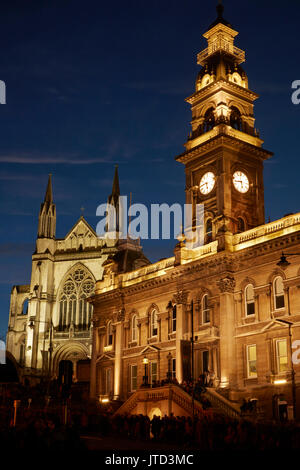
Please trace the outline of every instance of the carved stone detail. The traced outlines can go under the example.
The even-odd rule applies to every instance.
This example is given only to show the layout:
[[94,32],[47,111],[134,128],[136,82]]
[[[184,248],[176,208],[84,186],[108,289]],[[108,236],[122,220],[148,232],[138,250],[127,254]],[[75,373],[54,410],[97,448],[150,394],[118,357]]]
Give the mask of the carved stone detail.
[[175,301],[177,305],[181,304],[185,305],[187,302],[188,293],[186,291],[180,290],[174,296]]
[[230,275],[227,276],[221,279],[217,282],[217,284],[222,294],[223,293],[233,293],[235,288],[236,283],[234,277]]

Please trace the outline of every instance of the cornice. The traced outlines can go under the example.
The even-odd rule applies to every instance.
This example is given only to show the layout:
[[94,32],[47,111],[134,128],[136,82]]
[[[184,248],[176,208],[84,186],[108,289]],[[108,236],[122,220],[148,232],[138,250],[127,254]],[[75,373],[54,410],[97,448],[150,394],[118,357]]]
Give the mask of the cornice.
[[232,82],[230,82],[224,79],[220,79],[216,81],[197,91],[185,99],[185,101],[192,105],[198,100],[206,99],[213,94],[219,91],[228,90],[233,93],[239,96],[239,97],[243,97],[251,102],[259,98],[258,94],[252,91],[247,88],[242,87]]
[[184,152],[176,157],[175,156],[175,160],[185,164],[199,157],[204,154],[217,148],[227,146],[231,148],[237,148],[241,150],[248,151],[255,155],[263,160],[267,159],[273,155],[273,153],[269,151],[233,137],[223,132],[209,140],[202,143],[188,151]]

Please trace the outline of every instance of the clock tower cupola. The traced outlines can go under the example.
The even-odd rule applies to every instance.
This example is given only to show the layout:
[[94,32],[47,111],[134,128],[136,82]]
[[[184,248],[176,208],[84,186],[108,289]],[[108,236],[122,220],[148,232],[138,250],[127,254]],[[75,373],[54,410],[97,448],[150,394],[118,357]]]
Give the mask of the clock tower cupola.
[[195,92],[185,100],[191,105],[192,116],[191,131],[185,144],[185,152],[175,159],[185,165],[186,181],[186,203],[194,205],[204,203],[205,242],[215,240],[219,233],[226,231],[237,233],[265,223],[264,206],[263,161],[271,157],[272,153],[262,148],[263,143],[256,129],[253,108],[258,95],[249,89],[247,76],[241,65],[245,60],[245,52],[234,45],[234,41],[238,33],[223,17],[223,5],[219,4],[217,8],[217,18],[203,36],[207,41],[207,48],[198,54],[197,61],[201,68],[196,80]]

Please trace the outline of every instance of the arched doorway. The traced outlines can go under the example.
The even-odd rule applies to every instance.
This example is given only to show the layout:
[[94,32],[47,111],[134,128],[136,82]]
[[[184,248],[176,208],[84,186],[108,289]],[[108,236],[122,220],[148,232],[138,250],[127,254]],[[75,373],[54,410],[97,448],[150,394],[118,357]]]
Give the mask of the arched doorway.
[[155,407],[154,408],[153,407],[149,413],[149,417],[151,421],[152,420],[154,416],[160,417],[160,418],[162,417],[162,413],[160,409],[161,408]]
[[59,384],[69,387],[72,385],[73,368],[73,364],[72,361],[66,360],[62,360],[59,364],[59,373],[58,380]]

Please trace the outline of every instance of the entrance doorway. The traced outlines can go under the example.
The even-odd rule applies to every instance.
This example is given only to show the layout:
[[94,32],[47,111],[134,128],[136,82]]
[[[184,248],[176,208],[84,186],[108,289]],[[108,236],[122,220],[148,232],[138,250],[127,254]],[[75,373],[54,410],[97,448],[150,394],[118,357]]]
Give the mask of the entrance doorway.
[[209,351],[207,350],[203,351],[202,352],[202,373],[207,372],[208,372],[209,368]]
[[59,383],[69,388],[72,384],[73,368],[73,363],[68,360],[64,360],[59,363],[59,375],[58,379]]

